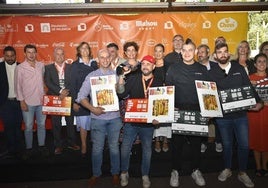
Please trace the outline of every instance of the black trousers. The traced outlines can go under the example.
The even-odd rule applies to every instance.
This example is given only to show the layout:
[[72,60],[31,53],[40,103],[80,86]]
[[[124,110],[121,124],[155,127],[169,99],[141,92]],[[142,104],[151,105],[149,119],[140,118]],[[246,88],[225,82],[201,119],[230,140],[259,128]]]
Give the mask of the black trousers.
[[14,153],[19,152],[23,149],[23,140],[21,127],[22,121],[22,114],[20,104],[20,102],[15,99],[11,100],[7,100],[1,107],[1,114],[4,126],[4,133],[7,140],[7,148],[10,153]]
[[[62,134],[62,116],[54,115],[51,116],[52,124],[52,128],[53,132],[54,142],[55,147],[63,147],[64,143],[63,135]],[[73,125],[74,121],[74,117],[72,116],[65,116],[66,126],[67,134],[67,138],[66,138],[68,147],[69,146],[76,145],[76,139],[75,126]]]
[[201,155],[200,149],[201,145],[201,142],[203,137],[197,136],[187,136],[175,134],[172,134],[171,144],[172,154],[172,169],[179,171],[181,170],[183,161],[183,150],[184,144],[189,144],[190,149],[191,165],[192,170],[197,169],[199,168]]

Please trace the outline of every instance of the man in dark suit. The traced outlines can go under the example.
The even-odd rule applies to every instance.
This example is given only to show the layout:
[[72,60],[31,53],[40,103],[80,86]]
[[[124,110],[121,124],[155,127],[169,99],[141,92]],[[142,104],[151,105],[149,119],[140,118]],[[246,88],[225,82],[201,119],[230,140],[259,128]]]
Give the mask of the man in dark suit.
[[[70,96],[70,84],[71,76],[70,78],[71,65],[65,63],[65,57],[63,48],[58,47],[54,49],[54,55],[55,63],[45,66],[45,83],[48,89],[47,95],[57,95],[62,99],[65,97]],[[61,120],[62,116],[56,115],[51,115],[53,130],[54,141],[55,149],[54,153],[57,155],[62,153],[64,144],[61,138],[61,130],[62,124]],[[76,137],[74,123],[74,119],[73,115],[69,116],[65,116],[66,123],[67,127],[67,145],[69,149],[74,150],[80,150],[80,147],[76,143]]]
[[4,48],[3,54],[4,56],[4,61],[0,63],[0,106],[1,116],[3,121],[4,127],[4,131],[6,136],[7,142],[7,147],[8,153],[12,156],[18,156],[22,149],[22,130],[21,132],[22,115],[20,106],[20,102],[16,100],[16,96],[14,88],[14,81],[15,69],[17,65],[16,58],[16,51],[12,46],[8,46]]

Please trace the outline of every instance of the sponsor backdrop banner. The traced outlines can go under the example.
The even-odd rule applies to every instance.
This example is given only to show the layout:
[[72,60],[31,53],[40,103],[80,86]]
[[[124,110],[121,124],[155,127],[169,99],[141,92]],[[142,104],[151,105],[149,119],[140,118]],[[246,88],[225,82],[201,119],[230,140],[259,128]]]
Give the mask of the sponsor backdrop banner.
[[234,53],[237,45],[240,41],[246,39],[248,28],[247,13],[215,13],[163,13],[130,15],[99,15],[77,16],[0,16],[0,50],[2,51],[6,45],[13,45],[17,51],[17,58],[20,63],[24,60],[23,48],[27,43],[36,44],[38,51],[38,60],[48,64],[53,61],[53,48],[57,46],[63,46],[66,52],[66,57],[70,63],[76,59],[76,48],[80,42],[84,41],[89,42],[93,52],[93,56],[96,57],[96,52],[111,42],[116,42],[119,46],[121,55],[123,54],[122,45],[127,41],[136,41],[140,46],[139,55],[139,59],[146,54],[153,54],[153,46],[159,43],[163,43],[166,48],[166,53],[172,51],[172,39],[175,34],[181,34],[186,38],[191,37],[197,46],[202,43],[209,45],[212,52],[214,47],[214,41],[217,36],[223,36],[226,38],[230,48],[230,52]]
[[[247,13],[183,13],[163,13],[130,15],[99,15],[77,16],[0,16],[0,50],[3,50],[5,46],[10,45],[14,46],[17,52],[17,61],[21,63],[24,59],[23,47],[29,43],[37,45],[38,55],[38,60],[48,64],[53,61],[53,49],[58,46],[64,47],[66,54],[67,62],[72,63],[76,58],[76,48],[80,42],[85,41],[89,43],[92,49],[94,58],[98,50],[105,47],[108,43],[113,42],[117,43],[120,49],[121,56],[123,53],[123,44],[127,41],[135,41],[140,45],[139,55],[139,59],[148,54],[153,54],[153,47],[158,43],[164,44],[166,48],[166,53],[172,51],[172,39],[175,34],[181,34],[186,38],[191,37],[197,46],[202,43],[209,45],[212,52],[214,47],[214,41],[217,36],[224,36],[227,40],[231,53],[234,53],[237,45],[240,41],[247,39],[248,23],[248,17]],[[0,119],[0,131],[3,129]],[[46,127],[51,127],[49,120]]]

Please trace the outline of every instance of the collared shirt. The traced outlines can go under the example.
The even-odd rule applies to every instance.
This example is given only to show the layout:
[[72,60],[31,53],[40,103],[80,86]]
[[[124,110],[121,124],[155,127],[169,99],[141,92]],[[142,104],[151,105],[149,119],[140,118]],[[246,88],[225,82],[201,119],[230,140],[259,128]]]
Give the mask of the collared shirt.
[[[116,74],[115,71],[110,69],[105,72],[105,73],[101,70],[103,69],[98,69],[94,71],[90,73],[89,73],[82,85],[82,87],[81,87],[77,97],[76,102],[80,103],[82,99],[89,98],[86,96],[90,95],[91,97],[91,91],[90,78],[93,77],[99,76],[114,75]],[[91,112],[91,117],[97,119],[101,119],[108,120],[120,117],[120,113],[119,111],[116,111],[112,112],[107,112],[98,116],[92,113]]]
[[17,65],[18,64],[14,63],[11,65],[9,65],[9,64],[5,62],[5,64],[7,76],[9,88],[8,98],[14,98],[16,97],[15,92],[14,78],[15,74],[15,69]]
[[15,76],[15,90],[17,98],[17,100],[21,101],[25,100],[26,104],[31,105],[31,106],[42,105],[43,98],[44,92],[44,84],[43,80],[44,70],[44,64],[40,62],[36,62],[34,67],[33,67],[26,61],[23,62],[16,67]]
[[83,62],[82,58],[79,58],[79,63],[83,63],[84,65],[91,66],[91,64],[94,60],[95,59],[90,59],[89,63],[87,63]]

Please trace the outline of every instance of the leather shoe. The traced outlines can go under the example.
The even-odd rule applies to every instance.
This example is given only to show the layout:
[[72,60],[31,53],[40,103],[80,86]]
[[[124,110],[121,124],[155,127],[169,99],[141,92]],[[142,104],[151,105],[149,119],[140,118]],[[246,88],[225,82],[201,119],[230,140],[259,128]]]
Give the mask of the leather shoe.
[[113,175],[112,179],[112,183],[114,187],[118,187],[120,182],[119,177],[119,176],[120,175],[117,174]]
[[56,155],[62,154],[63,148],[59,147],[56,147],[54,153]]
[[99,177],[93,176],[89,179],[88,184],[88,188],[92,188],[93,187],[97,184]]
[[75,151],[80,150],[80,146],[76,145],[70,145],[72,146],[68,146],[68,148]]

